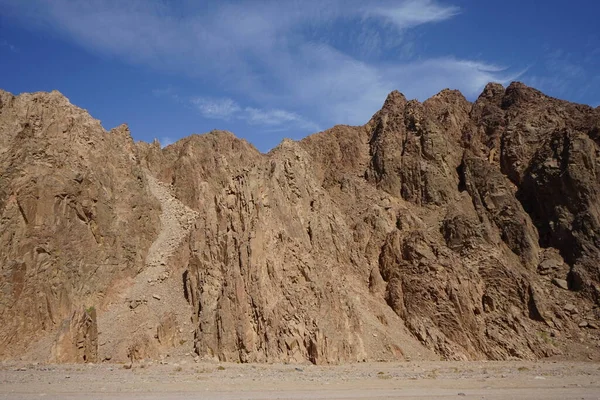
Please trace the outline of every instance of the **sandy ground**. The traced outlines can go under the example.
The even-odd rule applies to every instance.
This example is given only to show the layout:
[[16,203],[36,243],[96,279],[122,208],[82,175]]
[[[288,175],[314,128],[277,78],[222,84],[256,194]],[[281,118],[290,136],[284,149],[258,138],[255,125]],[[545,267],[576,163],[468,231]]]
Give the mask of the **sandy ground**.
[[139,364],[128,370],[119,364],[83,365],[37,365],[8,363],[0,364],[0,399],[151,399],[407,399],[600,399],[600,363],[542,362],[473,362],[467,363],[445,362],[377,363],[336,366],[253,365],[196,363],[183,360],[166,364]]

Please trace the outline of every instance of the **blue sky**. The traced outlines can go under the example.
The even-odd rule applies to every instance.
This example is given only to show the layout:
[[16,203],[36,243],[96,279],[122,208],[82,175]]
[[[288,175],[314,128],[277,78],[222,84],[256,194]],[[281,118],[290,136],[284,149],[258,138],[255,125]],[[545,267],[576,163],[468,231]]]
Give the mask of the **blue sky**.
[[0,0],[0,88],[15,93],[56,89],[97,118],[107,130],[126,121],[135,139],[167,144],[188,135],[226,128],[266,152],[286,137],[297,139],[337,124],[363,125],[381,106],[388,93],[396,88],[408,97],[423,100],[447,87],[461,90],[469,100],[474,100],[489,80],[504,83],[518,79],[553,96],[596,106],[600,104],[600,2],[594,0],[566,1],[400,0],[281,0],[277,1],[99,0],[75,1],[59,0]]

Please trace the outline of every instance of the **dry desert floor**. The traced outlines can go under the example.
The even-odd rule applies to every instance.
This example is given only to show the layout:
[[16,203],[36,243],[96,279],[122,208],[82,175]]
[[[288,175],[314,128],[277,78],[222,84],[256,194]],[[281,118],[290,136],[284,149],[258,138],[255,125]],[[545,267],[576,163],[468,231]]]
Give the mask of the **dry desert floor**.
[[398,399],[600,399],[600,364],[591,362],[580,363],[566,362],[435,362],[367,363],[340,366],[282,365],[208,363],[180,360],[176,362],[135,364],[131,367],[115,364],[81,365],[50,365],[15,363],[0,363],[0,399],[147,399],[152,400],[169,399]]

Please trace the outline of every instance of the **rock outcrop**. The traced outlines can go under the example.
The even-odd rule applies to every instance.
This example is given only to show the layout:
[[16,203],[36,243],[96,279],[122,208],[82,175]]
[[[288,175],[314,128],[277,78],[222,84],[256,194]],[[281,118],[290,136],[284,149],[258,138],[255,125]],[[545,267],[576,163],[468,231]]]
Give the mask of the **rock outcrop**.
[[[326,363],[413,359],[533,359],[551,356],[578,358],[599,356],[600,277],[600,110],[555,99],[515,82],[507,88],[490,83],[473,104],[456,91],[444,90],[421,104],[392,91],[379,112],[363,127],[338,126],[296,142],[286,140],[266,155],[226,131],[191,136],[163,149],[157,144],[133,143],[125,125],[109,132],[57,92],[19,95],[0,92],[0,338],[4,344],[0,356],[60,361],[137,360],[193,351],[201,358],[241,362],[298,362]],[[93,305],[96,315],[80,311]]]
[[61,363],[93,362],[94,363],[98,361],[98,334],[97,327],[96,312],[94,308],[90,308],[86,310],[76,310],[69,318],[65,319],[59,329],[58,334],[52,349],[51,361]]
[[83,110],[72,105],[59,92],[16,95],[0,92],[0,320],[0,357],[24,356],[24,350],[31,351],[31,358],[49,359],[52,346],[42,339],[53,338],[65,319],[78,318],[81,308],[96,307],[99,319],[126,282],[143,269],[145,256],[159,229],[160,204],[148,193],[148,184],[143,170],[135,160],[135,145],[125,125],[107,132]]

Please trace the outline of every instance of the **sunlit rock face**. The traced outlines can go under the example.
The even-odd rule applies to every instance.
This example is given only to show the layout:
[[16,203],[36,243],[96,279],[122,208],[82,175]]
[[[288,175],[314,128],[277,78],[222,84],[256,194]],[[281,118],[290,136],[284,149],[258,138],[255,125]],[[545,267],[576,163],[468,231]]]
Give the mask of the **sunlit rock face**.
[[316,364],[407,359],[534,359],[555,355],[580,359],[598,351],[598,305],[600,297],[600,110],[547,97],[536,90],[515,82],[507,88],[490,83],[473,104],[456,91],[444,90],[421,104],[392,91],[381,109],[363,127],[338,126],[296,142],[287,139],[266,155],[224,130],[191,136],[163,149],[158,144],[134,143],[125,125],[106,132],[97,121],[56,92],[14,95],[0,91],[0,329],[0,357],[63,362],[131,361],[193,352],[201,358],[237,362],[311,362]]

